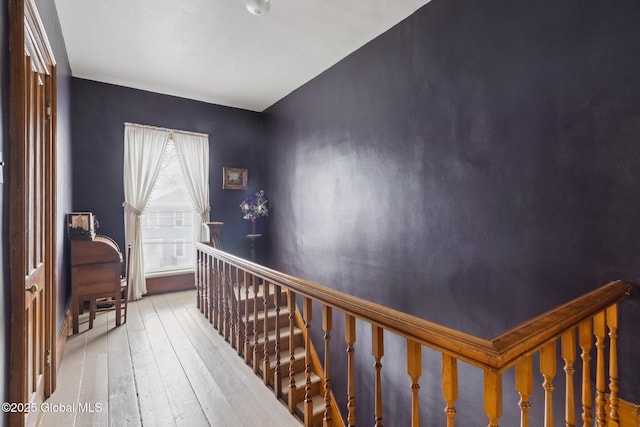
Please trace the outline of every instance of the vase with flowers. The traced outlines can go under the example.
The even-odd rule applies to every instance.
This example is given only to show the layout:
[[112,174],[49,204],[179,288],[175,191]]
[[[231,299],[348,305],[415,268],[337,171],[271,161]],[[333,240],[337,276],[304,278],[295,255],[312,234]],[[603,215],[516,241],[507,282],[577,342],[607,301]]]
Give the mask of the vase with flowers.
[[268,216],[268,211],[267,202],[263,189],[244,199],[240,206],[243,215],[243,219],[251,220],[251,231],[254,236],[256,233],[256,220],[260,217]]

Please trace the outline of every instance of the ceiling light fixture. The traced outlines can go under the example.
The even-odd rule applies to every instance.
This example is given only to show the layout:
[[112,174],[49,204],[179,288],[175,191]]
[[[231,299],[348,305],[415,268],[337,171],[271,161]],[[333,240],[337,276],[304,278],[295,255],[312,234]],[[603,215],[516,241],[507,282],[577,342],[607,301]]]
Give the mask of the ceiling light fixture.
[[271,4],[271,0],[245,0],[245,5],[248,11],[254,15],[260,16],[266,14],[270,9]]

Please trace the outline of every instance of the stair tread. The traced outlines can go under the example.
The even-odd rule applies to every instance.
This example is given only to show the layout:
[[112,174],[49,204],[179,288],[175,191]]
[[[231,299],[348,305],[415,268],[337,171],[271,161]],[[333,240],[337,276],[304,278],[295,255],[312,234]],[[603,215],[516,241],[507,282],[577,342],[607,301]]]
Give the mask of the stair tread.
[[[296,389],[304,388],[306,385],[306,375],[304,371],[300,371],[294,375],[296,387]],[[288,375],[285,377],[283,377],[282,384],[282,390],[283,394],[288,393],[290,387],[289,384],[289,377]],[[318,383],[321,379],[315,372],[311,372],[310,378],[312,384]]]
[[[323,396],[318,394],[312,396],[313,414],[314,417],[324,413],[326,403]],[[297,409],[304,413],[304,400],[303,400],[297,404]]]
[[[294,350],[294,356],[295,360],[305,359],[305,351],[304,347],[296,347]],[[285,364],[289,363],[290,359],[290,354],[289,350],[284,350],[280,352],[280,356],[281,364]],[[275,365],[276,354],[271,354],[269,358],[269,362],[271,366]]]
[[[290,331],[289,326],[280,328],[280,339],[288,338],[290,335]],[[270,330],[268,336],[268,341],[274,341],[276,336],[276,330]],[[264,333],[258,333],[258,342],[263,344],[264,340]],[[298,328],[294,326],[294,335],[302,334],[302,331]],[[252,345],[255,343],[254,336],[250,334],[249,341]]]
[[[276,310],[275,307],[274,307],[267,309],[267,314],[269,318],[275,318],[276,314]],[[281,306],[280,309],[280,316],[289,315],[289,311],[287,306]],[[264,319],[265,315],[264,310],[262,310],[258,312],[258,321],[264,321]],[[249,322],[253,322],[254,318],[255,317],[253,312],[249,314]]]

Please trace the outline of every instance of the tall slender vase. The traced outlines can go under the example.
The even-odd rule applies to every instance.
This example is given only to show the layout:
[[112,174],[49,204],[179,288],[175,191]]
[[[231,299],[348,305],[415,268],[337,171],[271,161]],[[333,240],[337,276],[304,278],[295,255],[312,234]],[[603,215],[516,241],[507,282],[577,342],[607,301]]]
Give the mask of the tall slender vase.
[[252,218],[251,221],[251,234],[255,235],[256,233],[256,218]]

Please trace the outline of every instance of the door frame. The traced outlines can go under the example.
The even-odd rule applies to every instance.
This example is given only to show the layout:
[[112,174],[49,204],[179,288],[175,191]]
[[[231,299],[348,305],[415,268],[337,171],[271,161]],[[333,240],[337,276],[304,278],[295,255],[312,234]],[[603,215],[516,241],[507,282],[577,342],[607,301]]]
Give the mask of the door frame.
[[[41,200],[44,218],[43,229],[43,255],[45,282],[43,291],[44,299],[44,347],[45,353],[43,387],[43,398],[48,398],[56,387],[57,298],[56,207],[56,130],[57,112],[56,100],[57,86],[56,63],[34,0],[9,0],[10,93],[9,132],[10,172],[9,219],[11,314],[9,400],[15,403],[29,403],[32,396],[28,396],[28,360],[25,325],[25,304],[27,300],[24,284],[27,261],[24,239],[28,214],[26,210],[28,194],[24,179],[27,173],[26,160],[30,154],[27,149],[29,119],[27,109],[27,91],[26,86],[31,70],[27,69],[25,55],[29,55],[33,66],[45,79],[44,146],[43,152],[44,196]],[[10,426],[24,426],[28,413],[9,413]]]

